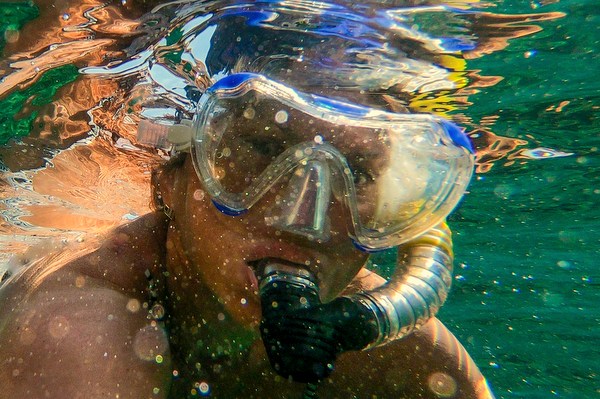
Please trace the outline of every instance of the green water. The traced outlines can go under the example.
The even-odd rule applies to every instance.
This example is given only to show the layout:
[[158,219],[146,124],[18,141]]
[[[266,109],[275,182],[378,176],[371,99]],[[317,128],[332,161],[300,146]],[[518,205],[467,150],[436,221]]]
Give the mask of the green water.
[[0,52],[6,43],[6,38],[5,33],[8,31],[17,31],[28,21],[33,19],[39,15],[39,12],[37,8],[33,3],[15,2],[8,2],[0,4]]
[[[600,398],[600,274],[598,267],[600,236],[600,161],[599,80],[600,16],[597,0],[558,1],[496,1],[492,11],[507,14],[559,11],[567,14],[566,18],[544,22],[540,33],[516,40],[506,49],[469,62],[468,68],[481,70],[482,75],[504,76],[503,81],[469,98],[473,105],[465,112],[475,121],[490,115],[498,115],[492,131],[503,136],[526,139],[533,146],[548,147],[575,154],[570,157],[532,161],[505,166],[501,160],[490,171],[475,178],[465,199],[450,220],[455,235],[456,279],[449,299],[439,316],[457,335],[477,362],[499,398]],[[0,145],[11,136],[24,135],[31,128],[29,119],[16,121],[11,117],[30,95],[36,95],[40,104],[52,98],[57,90],[75,76],[73,68],[48,73],[27,91],[16,92],[0,100]],[[16,28],[36,15],[35,8],[8,9],[0,6],[0,29]],[[549,110],[567,100],[561,112]]]
[[[2,100],[2,107],[0,107],[0,145],[6,144],[9,139],[13,137],[18,137],[27,136],[33,127],[33,123],[38,115],[37,109],[42,106],[51,102],[55,97],[57,90],[61,87],[74,81],[78,75],[77,68],[71,65],[67,65],[50,70],[46,73],[36,82],[25,89],[11,93]],[[26,116],[19,118],[14,117],[26,104],[33,109]]]
[[[504,76],[505,80],[470,99],[475,104],[466,111],[474,120],[493,113],[500,116],[493,129],[499,135],[522,138],[532,136],[538,145],[575,153],[571,157],[538,161],[502,167],[501,163],[472,183],[470,193],[452,219],[457,256],[464,269],[457,265],[457,277],[450,298],[440,316],[464,342],[493,386],[497,396],[503,398],[600,398],[600,273],[598,266],[600,235],[600,161],[598,155],[600,144],[599,98],[600,44],[600,17],[598,1],[583,1],[562,1],[543,7],[542,11],[561,11],[568,14],[565,18],[543,24],[544,30],[535,35],[517,40],[507,49],[471,62],[470,69],[481,69],[483,74]],[[530,2],[506,1],[500,4],[497,12],[516,13],[531,12]],[[570,101],[560,113],[545,110],[563,101]],[[529,51],[535,52],[528,59],[523,55]]]

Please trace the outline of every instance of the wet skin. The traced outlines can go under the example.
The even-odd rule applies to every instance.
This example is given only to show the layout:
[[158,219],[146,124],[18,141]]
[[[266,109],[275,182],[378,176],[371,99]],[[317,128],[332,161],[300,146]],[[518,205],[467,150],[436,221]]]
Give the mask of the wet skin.
[[[182,167],[160,174],[160,191],[175,213],[171,222],[160,212],[147,215],[110,233],[98,250],[60,267],[32,267],[10,279],[0,291],[0,360],[0,398],[31,397],[117,397],[123,398],[160,397],[183,398],[205,381],[216,398],[257,397],[293,398],[301,396],[304,385],[283,380],[274,373],[266,357],[257,327],[260,311],[254,276],[249,271],[247,261],[267,256],[277,257],[300,263],[307,261],[322,283],[331,287],[328,297],[334,296],[354,278],[350,290],[367,289],[381,284],[383,279],[361,268],[366,256],[355,251],[346,238],[329,247],[297,241],[291,245],[265,228],[220,214],[203,194],[189,159]],[[322,398],[377,397],[435,398],[441,397],[472,398],[491,397],[482,376],[462,347],[440,322],[434,319],[415,334],[386,346],[368,351],[345,353],[339,357],[334,373],[317,388]],[[167,312],[162,320],[151,317],[147,309],[159,303]],[[150,284],[156,298],[151,300]]]

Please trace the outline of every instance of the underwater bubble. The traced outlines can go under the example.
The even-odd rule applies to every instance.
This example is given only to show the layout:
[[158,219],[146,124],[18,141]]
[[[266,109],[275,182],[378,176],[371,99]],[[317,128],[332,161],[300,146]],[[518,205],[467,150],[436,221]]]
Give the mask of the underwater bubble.
[[250,107],[249,107],[244,110],[243,114],[245,118],[251,120],[255,118],[256,112],[254,108]]
[[84,287],[86,282],[86,278],[83,276],[77,276],[75,279],[75,286],[78,288],[82,288]]
[[21,33],[17,29],[8,28],[4,33],[4,38],[6,42],[11,43],[17,42]]
[[201,382],[198,386],[198,388],[199,392],[203,395],[208,395],[210,392],[210,388],[209,384],[205,382]]
[[457,392],[457,385],[456,381],[452,377],[445,373],[441,372],[436,372],[431,375],[428,379],[428,386],[431,391],[437,396],[441,398],[450,398],[455,396]]
[[155,320],[160,320],[164,317],[166,312],[164,307],[160,304],[159,305],[158,303],[153,305],[149,312],[151,317]]
[[494,188],[494,194],[498,197],[504,199],[509,199],[515,190],[510,186],[505,184],[500,184]]
[[51,319],[48,325],[48,329],[51,336],[56,339],[60,339],[65,337],[69,333],[70,329],[70,322],[65,316],[59,315]]
[[130,298],[126,305],[126,309],[130,312],[132,313],[136,313],[141,309],[141,305],[140,301],[134,298]]
[[133,346],[134,352],[139,359],[147,361],[156,361],[158,355],[164,356],[169,345],[165,332],[161,329],[151,325],[147,325],[137,332],[134,338]]
[[283,110],[281,110],[277,112],[275,116],[275,121],[280,124],[283,124],[287,122],[289,117],[287,112]]
[[36,337],[36,333],[31,329],[27,327],[25,327],[21,332],[19,336],[19,340],[21,344],[26,345],[24,346],[30,345],[35,341]]
[[560,260],[557,262],[557,266],[563,269],[567,269],[567,270],[572,268],[572,264],[568,261],[564,260]]
[[198,189],[194,191],[193,196],[194,200],[199,201],[203,200],[205,197],[205,192],[202,190]]

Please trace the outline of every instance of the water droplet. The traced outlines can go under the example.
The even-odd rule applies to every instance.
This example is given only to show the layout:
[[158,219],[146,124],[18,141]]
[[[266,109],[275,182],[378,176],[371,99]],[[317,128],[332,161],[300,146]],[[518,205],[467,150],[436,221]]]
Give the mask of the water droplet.
[[208,383],[204,382],[200,382],[199,386],[198,387],[199,390],[202,395],[208,395],[210,392],[210,387]]
[[59,315],[50,320],[48,325],[48,329],[51,336],[56,339],[60,339],[65,337],[69,333],[70,329],[70,324],[68,320],[65,316]]
[[87,279],[83,276],[77,276],[75,280],[75,285],[77,288],[81,288],[85,286],[86,280]]
[[513,193],[513,188],[510,186],[505,184],[501,184],[497,186],[496,186],[494,190],[494,194],[498,197],[503,199],[507,199],[510,198]]
[[193,196],[194,200],[199,201],[203,200],[205,197],[205,192],[202,190],[198,189],[194,191]]
[[169,343],[164,330],[155,326],[148,325],[138,331],[134,337],[133,348],[135,353],[139,359],[147,361],[156,361],[158,355],[163,356],[168,349]]
[[62,16],[62,18],[65,22],[66,21],[70,19],[70,14],[66,13],[65,12]]
[[570,262],[565,260],[560,260],[557,262],[557,266],[563,269],[567,269],[567,270],[572,268],[572,266]]
[[283,124],[287,122],[289,117],[287,112],[283,110],[281,110],[277,112],[275,116],[275,121],[280,124]]
[[255,109],[251,107],[249,107],[244,110],[243,114],[245,118],[251,120],[255,117],[256,113]]
[[133,313],[137,313],[141,308],[141,304],[140,301],[134,298],[131,298],[127,303],[126,308],[129,312]]
[[8,28],[4,33],[4,39],[9,43],[13,43],[18,41],[20,34],[18,30],[10,28]]
[[160,304],[156,303],[152,307],[149,313],[152,318],[156,320],[161,320],[165,315],[165,311],[164,307]]
[[428,379],[428,386],[431,391],[437,396],[441,398],[450,398],[455,396],[457,392],[457,384],[455,380],[449,375],[445,373],[441,372],[436,372],[431,375]]

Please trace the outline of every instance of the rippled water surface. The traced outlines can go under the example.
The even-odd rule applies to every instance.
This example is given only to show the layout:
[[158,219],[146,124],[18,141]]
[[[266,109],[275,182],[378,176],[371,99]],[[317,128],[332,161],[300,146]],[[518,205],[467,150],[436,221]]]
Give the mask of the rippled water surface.
[[[213,80],[231,71],[260,71],[307,90],[316,86],[336,90],[339,96],[394,111],[433,112],[455,119],[465,127],[477,148],[477,172],[467,196],[450,220],[455,233],[456,275],[453,290],[439,317],[455,332],[478,363],[499,398],[600,398],[600,310],[600,275],[597,264],[600,240],[600,196],[598,148],[600,144],[598,58],[600,17],[596,0],[470,1],[322,2],[180,2],[159,6],[157,2],[100,2],[88,0],[74,4],[0,3],[0,151],[2,175],[0,182],[0,270],[130,220],[149,210],[148,172],[168,154],[138,139],[137,127],[141,120],[167,124],[194,113],[195,100]],[[383,269],[391,263],[384,254],[373,261]],[[52,242],[41,249],[31,249],[41,242]]]

